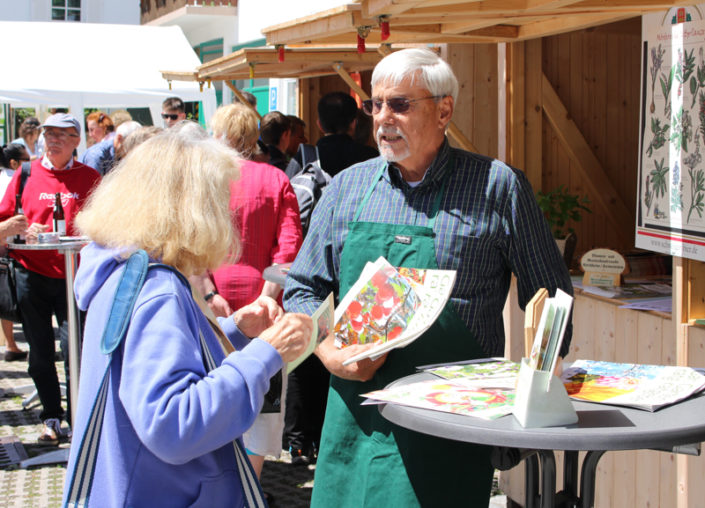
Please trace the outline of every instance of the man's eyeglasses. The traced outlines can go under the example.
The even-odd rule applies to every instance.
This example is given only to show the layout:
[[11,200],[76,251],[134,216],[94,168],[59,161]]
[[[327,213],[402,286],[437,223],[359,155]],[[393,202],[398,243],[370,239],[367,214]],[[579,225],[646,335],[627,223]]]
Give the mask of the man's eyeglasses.
[[179,115],[177,114],[161,113],[161,117],[166,120],[166,119],[173,120],[177,120]]
[[79,137],[79,135],[65,132],[61,131],[50,131],[44,130],[44,138],[51,138],[58,139],[63,141],[70,137]]
[[362,110],[368,115],[373,115],[379,113],[385,103],[390,110],[394,113],[401,114],[408,112],[410,108],[411,103],[423,100],[432,99],[436,100],[445,97],[442,95],[437,95],[413,99],[409,99],[405,97],[394,97],[386,100],[374,99],[370,99],[362,101]]

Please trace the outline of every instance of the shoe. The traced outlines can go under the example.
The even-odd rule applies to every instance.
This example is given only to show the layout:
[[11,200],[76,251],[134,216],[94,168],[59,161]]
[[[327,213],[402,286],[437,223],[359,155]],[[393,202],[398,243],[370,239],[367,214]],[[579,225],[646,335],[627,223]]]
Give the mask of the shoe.
[[4,361],[8,362],[24,360],[27,358],[28,353],[25,351],[6,351],[4,355]]
[[293,465],[308,465],[310,462],[309,457],[303,453],[302,449],[291,449],[290,447],[291,463]]
[[47,445],[58,446],[62,434],[61,429],[61,423],[59,419],[55,418],[51,418],[44,421],[42,432],[38,438],[38,443]]

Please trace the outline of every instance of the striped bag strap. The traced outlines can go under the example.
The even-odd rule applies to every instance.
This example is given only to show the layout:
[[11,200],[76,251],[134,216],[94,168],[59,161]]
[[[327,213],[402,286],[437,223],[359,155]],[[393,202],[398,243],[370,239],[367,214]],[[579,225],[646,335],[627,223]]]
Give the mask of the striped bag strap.
[[[233,444],[239,477],[243,488],[245,501],[245,508],[266,508],[267,506],[262,489],[250,461],[247,457],[246,452],[242,443],[239,439],[234,439]],[[199,332],[202,354],[206,368],[209,372],[217,367],[214,359],[206,343],[202,332]],[[210,323],[212,327],[214,323]]]
[[[133,253],[128,260],[118,285],[109,317],[101,341],[101,351],[109,356],[105,371],[89,417],[86,430],[79,444],[74,471],[66,487],[68,492],[65,506],[73,508],[87,506],[92,485],[106,404],[109,384],[112,353],[120,344],[127,330],[134,305],[145,280],[148,269],[153,266],[161,266],[174,271],[189,286],[188,281],[177,271],[167,265],[150,263],[146,251],[138,250]],[[233,443],[238,471],[243,488],[246,508],[267,508],[261,487],[241,442],[236,439]],[[199,333],[201,350],[205,368],[209,372],[217,367],[202,333]]]
[[149,264],[148,256],[142,249],[133,253],[127,261],[125,269],[118,284],[108,320],[100,343],[101,351],[109,356],[99,389],[92,407],[86,430],[79,444],[74,471],[67,485],[67,493],[66,507],[86,507],[92,485],[106,404],[109,382],[109,375],[113,351],[118,347],[126,332],[135,302],[145,279]]

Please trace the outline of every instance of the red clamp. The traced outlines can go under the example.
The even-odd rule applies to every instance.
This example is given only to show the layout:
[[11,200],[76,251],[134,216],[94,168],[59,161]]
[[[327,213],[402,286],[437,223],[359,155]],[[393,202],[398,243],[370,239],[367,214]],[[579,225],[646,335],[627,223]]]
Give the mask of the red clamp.
[[384,15],[379,17],[379,21],[381,32],[381,41],[385,41],[389,38],[390,34],[389,16]]

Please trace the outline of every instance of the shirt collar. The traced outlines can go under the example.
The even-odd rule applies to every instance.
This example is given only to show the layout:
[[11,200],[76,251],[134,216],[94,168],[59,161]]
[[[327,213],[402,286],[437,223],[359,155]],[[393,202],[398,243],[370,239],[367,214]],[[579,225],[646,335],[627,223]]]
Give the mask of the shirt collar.
[[[450,158],[450,146],[446,137],[444,140],[437,154],[426,171],[422,180],[415,188],[422,188],[431,185],[439,185],[442,180],[448,173],[452,169],[446,166]],[[407,185],[409,184],[403,179],[399,170],[392,162],[389,166],[389,176],[391,181],[398,185],[402,182]]]
[[42,157],[41,161],[41,165],[45,168],[51,170],[64,170],[71,169],[73,164],[73,157],[70,158],[66,166],[62,168],[56,168],[51,162],[48,158],[46,154]]

